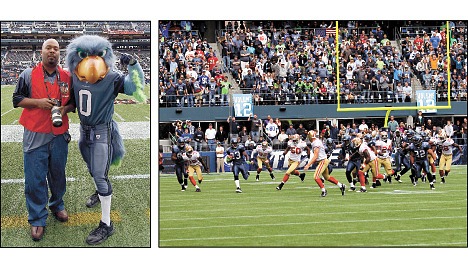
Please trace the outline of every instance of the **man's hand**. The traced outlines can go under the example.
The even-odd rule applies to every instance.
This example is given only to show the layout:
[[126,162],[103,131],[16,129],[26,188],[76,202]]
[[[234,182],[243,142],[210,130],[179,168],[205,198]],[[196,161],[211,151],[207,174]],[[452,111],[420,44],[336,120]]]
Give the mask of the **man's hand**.
[[56,103],[48,98],[44,98],[40,99],[35,99],[36,101],[36,107],[37,107],[41,109],[51,110],[52,108]]
[[304,166],[303,169],[304,170],[308,170],[310,166],[309,164],[308,164]]

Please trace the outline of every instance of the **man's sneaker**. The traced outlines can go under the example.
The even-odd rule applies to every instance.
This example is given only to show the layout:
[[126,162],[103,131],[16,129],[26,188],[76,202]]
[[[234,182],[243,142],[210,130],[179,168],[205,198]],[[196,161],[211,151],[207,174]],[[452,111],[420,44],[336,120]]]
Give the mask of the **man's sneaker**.
[[362,188],[360,188],[359,192],[367,192],[367,190]]
[[304,182],[305,176],[306,174],[305,173],[301,173],[299,176],[301,180],[301,182]]
[[256,181],[259,181],[259,174],[257,174],[256,177]]
[[195,192],[201,192],[201,189],[200,188],[196,188]]
[[325,190],[326,191],[322,191],[321,196],[322,197],[326,197],[327,195],[327,191]]
[[201,178],[200,180],[199,178],[198,183],[201,184],[202,182]]
[[236,192],[237,193],[242,193],[242,191],[240,187],[237,187]]
[[86,206],[89,208],[91,208],[97,205],[100,201],[97,190],[96,192],[89,197],[86,203]]
[[372,188],[377,188],[377,187],[376,183],[372,183],[371,189]]
[[355,191],[356,188],[353,186],[351,187],[350,187],[348,191]]
[[347,185],[343,184],[342,185],[340,188],[342,195],[345,195],[345,192],[346,186]]
[[106,240],[106,239],[114,233],[114,227],[112,221],[108,227],[104,222],[100,221],[99,226],[90,233],[86,240],[87,244],[94,245],[99,244]]
[[273,173],[270,173],[270,176],[272,180],[275,180],[275,177]]

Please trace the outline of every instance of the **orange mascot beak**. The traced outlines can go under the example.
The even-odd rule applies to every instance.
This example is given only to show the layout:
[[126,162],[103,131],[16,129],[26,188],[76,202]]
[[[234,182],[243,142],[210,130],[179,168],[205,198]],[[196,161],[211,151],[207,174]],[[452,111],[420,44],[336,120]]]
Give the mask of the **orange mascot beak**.
[[75,70],[75,74],[76,74],[80,81],[85,81],[89,83],[93,84],[102,79],[106,76],[109,70],[105,62],[102,57],[96,56],[88,56],[81,61],[77,66]]

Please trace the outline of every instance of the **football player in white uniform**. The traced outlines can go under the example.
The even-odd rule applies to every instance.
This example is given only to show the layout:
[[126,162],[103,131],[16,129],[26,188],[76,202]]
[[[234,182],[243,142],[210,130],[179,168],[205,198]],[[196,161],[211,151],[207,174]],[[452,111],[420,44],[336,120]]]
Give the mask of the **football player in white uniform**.
[[377,140],[375,143],[376,153],[377,151],[378,163],[377,170],[379,170],[381,166],[383,166],[385,171],[386,175],[385,181],[391,183],[391,179],[394,174],[394,170],[392,169],[390,151],[391,153],[391,141],[388,140],[388,136],[387,132],[383,131],[382,133],[381,131],[381,139]]
[[327,191],[325,188],[324,184],[321,179],[321,175],[326,180],[331,182],[339,187],[341,191],[342,195],[344,195],[346,186],[338,181],[333,177],[329,175],[329,170],[328,165],[330,162],[325,151],[325,148],[322,142],[317,136],[316,131],[312,130],[308,132],[307,136],[311,143],[313,155],[311,155],[309,162],[304,166],[304,170],[308,170],[310,166],[317,162],[318,164],[315,170],[314,175],[314,179],[321,189],[322,190],[321,197],[325,197],[327,195]]
[[[363,182],[365,175],[363,174],[371,170],[373,175],[373,179],[372,188],[376,188],[377,184],[376,183],[377,179],[382,179],[384,178],[382,174],[379,174],[377,169],[378,165],[377,161],[377,157],[373,150],[366,143],[362,143],[361,138],[354,138],[353,142],[355,146],[359,146],[359,152],[363,158],[363,162],[361,168],[358,172],[359,177],[361,182]],[[360,192],[366,192],[365,186],[361,186]]]
[[283,186],[288,180],[291,174],[301,177],[300,178],[303,183],[305,177],[305,173],[301,173],[296,169],[301,161],[301,156],[303,151],[306,150],[308,155],[310,155],[310,150],[306,143],[300,139],[300,135],[294,134],[288,142],[287,147],[283,153],[283,157],[290,151],[289,159],[288,168],[280,184],[276,188],[277,190],[281,190]]
[[268,141],[264,141],[254,149],[251,154],[251,159],[252,161],[254,159],[254,155],[257,154],[257,164],[258,166],[257,170],[256,181],[259,181],[259,176],[262,170],[263,164],[266,167],[270,174],[271,179],[273,180],[276,178],[273,174],[273,170],[270,165],[268,157],[269,155],[272,151],[272,147],[268,145]]
[[439,174],[441,178],[441,183],[444,184],[445,182],[445,178],[449,173],[451,169],[452,158],[453,152],[453,148],[456,147],[458,148],[460,152],[463,152],[461,146],[456,143],[454,143],[453,139],[449,138],[442,142],[442,153],[439,159]]
[[190,145],[186,145],[185,151],[182,156],[183,160],[187,162],[188,168],[189,179],[193,185],[196,189],[196,193],[201,191],[194,178],[194,171],[197,175],[198,179],[198,183],[201,184],[203,179],[203,177],[200,166],[203,166],[205,171],[205,172],[209,172],[205,163],[198,152],[193,150],[193,149]]

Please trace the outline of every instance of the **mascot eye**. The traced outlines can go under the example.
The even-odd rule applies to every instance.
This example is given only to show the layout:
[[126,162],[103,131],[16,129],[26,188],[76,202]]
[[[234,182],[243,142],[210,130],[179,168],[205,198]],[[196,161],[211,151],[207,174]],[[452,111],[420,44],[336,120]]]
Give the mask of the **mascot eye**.
[[88,53],[84,51],[78,51],[78,56],[82,59],[86,58],[88,55]]
[[106,55],[107,51],[106,49],[98,53],[99,58],[100,57],[104,57]]

